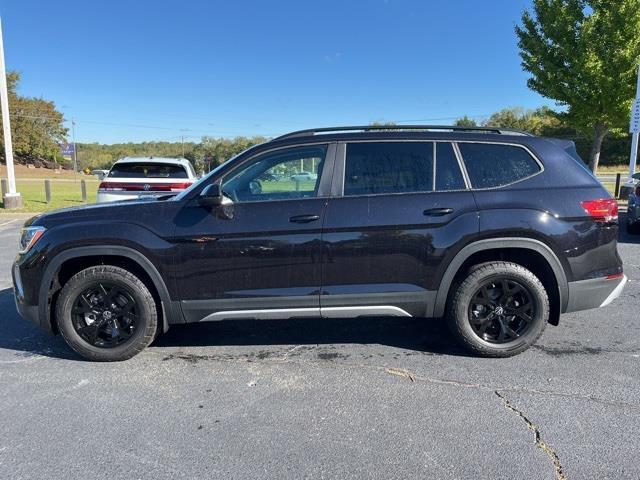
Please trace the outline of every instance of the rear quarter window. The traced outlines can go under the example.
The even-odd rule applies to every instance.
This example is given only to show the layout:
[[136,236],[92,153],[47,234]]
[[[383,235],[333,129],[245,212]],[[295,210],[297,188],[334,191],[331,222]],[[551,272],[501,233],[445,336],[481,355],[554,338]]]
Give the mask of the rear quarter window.
[[473,143],[458,143],[459,147],[473,188],[489,188],[498,187],[510,184],[534,175],[542,170],[540,166],[527,150],[518,146],[493,144]]
[[114,165],[110,171],[108,176],[111,178],[163,178],[182,179],[189,178],[186,169],[180,165],[152,163],[124,163]]

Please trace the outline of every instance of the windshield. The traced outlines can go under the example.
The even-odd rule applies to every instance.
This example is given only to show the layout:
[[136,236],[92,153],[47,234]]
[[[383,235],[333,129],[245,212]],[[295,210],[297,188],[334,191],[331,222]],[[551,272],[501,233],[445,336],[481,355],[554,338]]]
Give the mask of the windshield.
[[206,183],[210,177],[216,174],[223,166],[227,164],[227,162],[231,161],[244,153],[244,151],[225,162],[224,162],[212,170],[206,175],[202,177],[188,188],[172,198],[172,200],[178,201],[182,199],[186,196],[192,191],[197,188],[204,183]]

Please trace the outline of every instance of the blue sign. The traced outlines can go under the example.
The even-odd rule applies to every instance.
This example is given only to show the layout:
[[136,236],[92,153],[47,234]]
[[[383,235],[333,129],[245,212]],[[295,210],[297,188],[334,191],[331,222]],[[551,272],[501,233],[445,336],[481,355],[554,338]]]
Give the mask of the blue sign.
[[61,147],[61,155],[64,157],[71,157],[74,155],[75,149],[75,144],[73,143],[64,143],[66,144],[61,144],[60,149]]

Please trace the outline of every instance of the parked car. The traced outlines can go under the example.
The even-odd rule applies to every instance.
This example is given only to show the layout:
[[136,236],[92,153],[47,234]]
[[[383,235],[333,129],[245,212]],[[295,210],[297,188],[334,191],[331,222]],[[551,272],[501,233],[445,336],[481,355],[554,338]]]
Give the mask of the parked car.
[[317,174],[309,172],[304,172],[304,171],[297,174],[294,174],[291,178],[292,181],[296,181],[300,182],[307,181],[313,181],[317,180]]
[[109,171],[110,170],[99,169],[95,169],[90,172],[90,174],[95,176],[100,180],[101,180],[108,175]]
[[[21,315],[49,331],[60,334],[77,353],[91,360],[124,360],[140,352],[173,324],[240,319],[397,316],[444,317],[460,343],[478,355],[503,357],[520,353],[537,341],[548,323],[557,325],[562,313],[606,306],[620,295],[626,280],[617,250],[618,204],[585,167],[570,141],[535,137],[508,130],[418,126],[328,128],[295,132],[248,149],[173,198],[119,202],[108,208],[85,206],[43,214],[25,222],[13,275],[16,303]],[[256,188],[261,175],[274,167],[286,171],[303,162],[317,166],[317,182],[295,186],[290,182],[274,182],[267,188]]]
[[631,234],[640,234],[640,172],[633,174],[632,178],[636,181],[634,188],[630,193],[628,199],[627,222],[626,224],[627,232]]
[[174,195],[184,190],[190,186],[197,180],[197,176],[189,160],[181,158],[127,157],[116,162],[108,172],[98,187],[97,199],[98,203],[135,199],[145,196],[156,195]]

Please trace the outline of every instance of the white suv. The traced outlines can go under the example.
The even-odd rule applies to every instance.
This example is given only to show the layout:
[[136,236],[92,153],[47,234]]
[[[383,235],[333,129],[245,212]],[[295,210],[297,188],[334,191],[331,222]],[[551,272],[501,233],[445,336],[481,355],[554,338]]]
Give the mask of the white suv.
[[127,157],[116,162],[103,179],[98,188],[97,199],[98,203],[135,199],[150,195],[167,195],[176,194],[188,188],[197,178],[195,171],[189,160],[182,158]]

